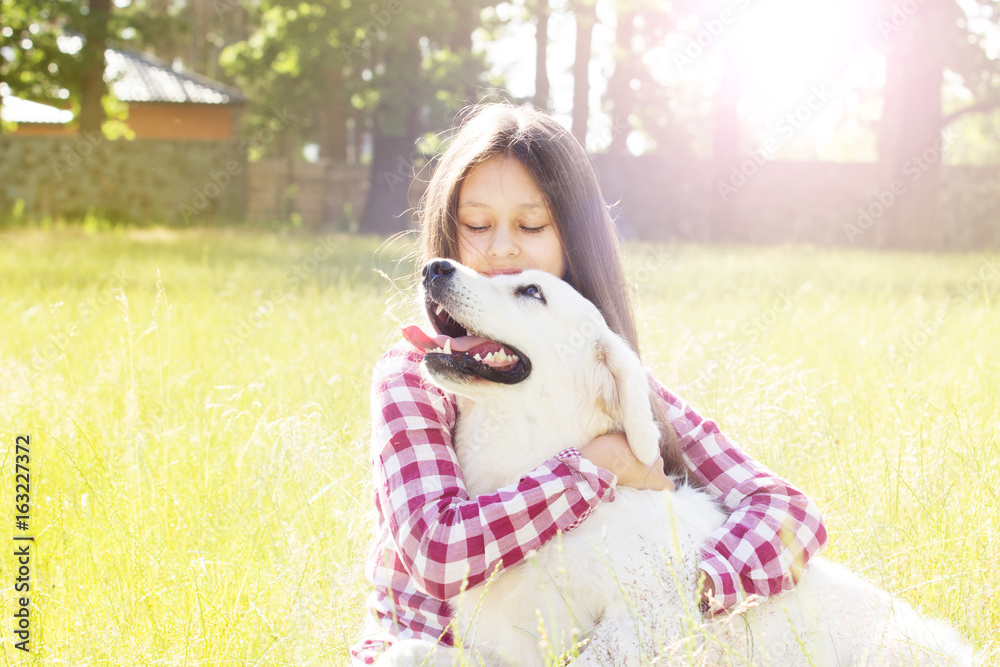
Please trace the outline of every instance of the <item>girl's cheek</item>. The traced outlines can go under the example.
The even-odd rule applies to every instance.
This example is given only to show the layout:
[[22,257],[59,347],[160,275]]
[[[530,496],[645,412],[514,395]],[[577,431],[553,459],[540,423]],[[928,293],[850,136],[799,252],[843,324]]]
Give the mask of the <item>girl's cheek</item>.
[[479,259],[484,255],[483,250],[480,245],[467,238],[459,238],[459,253],[458,261],[464,265],[474,270],[478,270]]

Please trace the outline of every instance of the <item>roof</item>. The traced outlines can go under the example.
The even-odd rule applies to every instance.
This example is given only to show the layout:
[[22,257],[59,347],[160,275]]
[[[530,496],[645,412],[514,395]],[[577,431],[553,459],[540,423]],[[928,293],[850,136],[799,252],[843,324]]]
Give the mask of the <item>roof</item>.
[[74,118],[71,111],[59,109],[55,107],[30,101],[9,95],[3,95],[2,100],[2,106],[0,106],[0,117],[4,122],[23,123],[64,124],[69,122]]
[[[221,105],[246,103],[247,99],[239,90],[195,73],[176,71],[166,63],[154,57],[122,49],[109,49],[105,51],[106,62],[105,77],[117,98],[125,102],[160,102]],[[10,88],[0,83],[0,94],[2,101],[0,112],[3,121],[17,123],[66,124],[73,120],[73,112],[48,105],[26,100],[7,94]]]
[[176,71],[169,64],[154,57],[122,49],[107,48],[105,52],[106,63],[105,76],[117,99],[127,102],[155,102],[209,104],[218,105],[244,103],[248,101],[239,90],[193,72]]

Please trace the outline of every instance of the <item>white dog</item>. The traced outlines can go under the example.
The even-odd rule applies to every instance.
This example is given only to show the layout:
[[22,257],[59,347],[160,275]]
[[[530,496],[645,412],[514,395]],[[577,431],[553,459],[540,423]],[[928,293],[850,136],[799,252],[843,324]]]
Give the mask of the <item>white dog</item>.
[[[914,610],[829,561],[815,559],[794,592],[750,606],[741,614],[704,621],[695,601],[698,546],[725,521],[721,510],[705,493],[683,485],[675,492],[640,491],[619,487],[614,502],[600,504],[581,525],[546,544],[528,559],[451,601],[458,618],[457,636],[464,645],[456,650],[413,640],[398,643],[383,656],[380,665],[451,664],[527,665],[557,664],[578,653],[573,665],[702,664],[809,665],[971,665],[971,650],[949,627],[920,617]],[[458,396],[460,414],[453,440],[469,493],[474,496],[509,485],[565,448],[579,446],[608,431],[623,430],[638,459],[650,463],[657,459],[659,434],[649,404],[649,380],[635,353],[607,327],[597,308],[566,283],[540,270],[488,278],[450,260],[433,260],[424,269],[423,294],[434,336],[411,327],[406,337],[427,350],[423,364],[434,382]]]

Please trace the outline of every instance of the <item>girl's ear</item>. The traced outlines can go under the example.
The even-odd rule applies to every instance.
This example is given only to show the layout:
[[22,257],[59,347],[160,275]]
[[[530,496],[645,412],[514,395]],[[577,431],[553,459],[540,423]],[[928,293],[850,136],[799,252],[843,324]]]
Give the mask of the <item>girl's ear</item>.
[[660,432],[655,422],[650,404],[649,380],[637,356],[620,336],[607,332],[595,341],[588,360],[590,364],[590,381],[593,388],[598,408],[603,410],[624,432],[633,452],[639,460],[647,464],[653,464],[660,455],[659,446]]

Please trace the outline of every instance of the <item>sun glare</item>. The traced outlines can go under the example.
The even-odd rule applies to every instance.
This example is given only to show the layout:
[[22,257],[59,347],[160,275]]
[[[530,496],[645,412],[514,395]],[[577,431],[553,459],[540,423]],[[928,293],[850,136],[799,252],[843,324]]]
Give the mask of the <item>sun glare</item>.
[[646,62],[660,81],[679,83],[701,89],[705,95],[713,95],[727,67],[735,68],[739,81],[739,112],[746,128],[762,141],[771,140],[779,149],[797,144],[819,146],[829,142],[851,108],[856,106],[851,99],[857,89],[870,85],[877,76],[878,60],[872,40],[872,29],[854,4],[828,0],[733,0],[710,12],[694,13],[679,23],[666,48],[650,54]]
[[[671,102],[696,104],[699,94],[709,105],[727,64],[737,66],[740,82],[739,111],[748,140],[761,142],[775,137],[780,155],[794,159],[824,155],[833,160],[857,148],[831,148],[845,127],[855,134],[862,133],[866,109],[860,109],[858,91],[880,87],[879,35],[870,7],[867,11],[861,3],[832,0],[726,0],[721,3],[700,3],[685,17],[672,16],[662,28],[669,36],[662,42],[633,44],[653,77],[668,91],[683,89]],[[488,52],[496,74],[505,74],[511,93],[528,98],[533,92],[535,35],[532,22],[513,22],[494,43],[477,35],[479,47]],[[573,83],[570,72],[573,58],[574,24],[571,13],[555,12],[549,22],[550,105],[557,117],[569,124]],[[600,23],[595,27],[591,85],[592,109],[600,109],[607,85],[602,76],[613,69],[615,4],[599,2]],[[606,150],[611,134],[609,117],[596,112],[588,136],[588,148]],[[649,149],[645,136],[628,136],[629,149],[637,154]]]
[[830,0],[770,0],[748,6],[744,19],[734,21],[731,47],[743,74],[742,96],[745,101],[763,111],[771,110],[778,113],[788,105],[792,105],[814,85],[824,84],[831,89],[840,88],[845,73],[856,56],[864,35],[848,5]]

